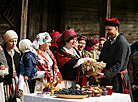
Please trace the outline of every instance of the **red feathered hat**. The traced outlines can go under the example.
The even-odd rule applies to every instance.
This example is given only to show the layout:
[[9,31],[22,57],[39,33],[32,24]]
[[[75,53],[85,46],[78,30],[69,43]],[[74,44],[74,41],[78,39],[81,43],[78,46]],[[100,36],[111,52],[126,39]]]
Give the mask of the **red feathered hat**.
[[89,42],[89,46],[95,45],[95,44],[99,43],[99,39],[95,37],[93,37]]
[[51,39],[52,37],[51,47],[55,47],[53,46],[58,47],[57,44],[57,39],[62,35],[57,31],[50,33]]
[[90,47],[98,43],[99,43],[99,39],[95,37],[92,37],[94,38],[90,38],[88,41],[88,43],[86,49],[86,50],[91,52],[91,51]]
[[117,18],[112,18],[110,19],[106,18],[104,22],[105,22],[105,27],[106,25],[113,26],[118,26],[119,28],[120,24]]

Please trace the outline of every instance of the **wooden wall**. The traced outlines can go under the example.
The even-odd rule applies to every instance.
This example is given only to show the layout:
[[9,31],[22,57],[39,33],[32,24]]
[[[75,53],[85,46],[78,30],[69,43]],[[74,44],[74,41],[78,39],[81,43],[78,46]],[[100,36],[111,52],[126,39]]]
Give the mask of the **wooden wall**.
[[[101,34],[101,29],[105,29],[104,28],[101,24],[101,18],[103,18],[106,13],[106,6],[104,0],[29,0],[28,11],[28,17],[27,34],[27,38],[31,39],[32,41],[37,33],[46,31],[51,32],[52,29],[59,31],[61,34],[68,26],[75,29],[76,33],[80,35],[82,34],[87,36],[90,37],[95,37],[93,36],[99,37],[99,35],[104,35],[104,33]],[[119,19],[119,21],[121,24],[120,28],[120,32],[123,32],[125,37],[128,41],[130,43],[137,41],[138,37],[138,10],[137,3],[138,5],[138,0],[111,0],[111,17],[115,17]],[[0,37],[4,34],[6,30],[11,29],[11,27],[8,23],[3,17],[3,12],[8,4],[11,0],[0,0]],[[15,24],[15,29],[19,35],[20,31],[21,3],[22,0],[17,0],[20,1],[18,6],[17,2],[15,6],[16,7]]]
[[1,38],[3,34],[8,30],[6,29],[10,29],[11,27],[4,18],[3,15],[3,14],[6,9],[6,8],[8,5],[9,0],[0,0],[0,44],[2,42],[2,38]]
[[138,40],[138,10],[137,3],[138,5],[138,0],[112,0],[112,17],[117,17],[119,20],[121,25],[120,28],[120,32],[123,32],[124,33],[124,37],[128,40],[129,43],[133,43]]
[[26,37],[33,41],[35,37],[35,35],[41,32],[46,31],[47,31],[47,0],[29,0],[29,4],[27,5],[29,5],[28,12],[29,13],[28,16],[28,31],[27,35],[29,35]]
[[[75,29],[75,30],[79,35],[82,34],[89,36],[87,37],[92,37],[94,36],[99,37],[100,33],[100,24],[101,12],[100,14],[101,10],[106,8],[101,8],[101,3],[103,6],[102,0],[66,0],[65,20],[65,27],[66,29],[69,25],[70,26]],[[132,43],[138,40],[138,10],[137,3],[138,5],[138,0],[111,0],[111,17],[117,17],[121,25],[120,28],[120,32],[122,32],[124,33],[124,37],[128,40],[129,43]],[[103,12],[106,13],[106,12],[107,11]]]
[[66,10],[64,8],[65,4],[65,0],[29,0],[29,5],[28,14],[29,12],[28,21],[28,37],[26,37],[32,40],[34,39],[36,34],[43,32],[47,32],[51,33],[53,29],[54,30],[59,31],[61,34],[65,28],[64,11]]
[[66,4],[65,17],[65,27],[66,29],[69,25],[72,28],[74,28],[77,34],[82,35],[80,34],[87,35],[88,37],[92,37],[95,36],[99,37],[100,29],[100,22],[99,17],[100,19],[101,2],[103,0],[66,0]]

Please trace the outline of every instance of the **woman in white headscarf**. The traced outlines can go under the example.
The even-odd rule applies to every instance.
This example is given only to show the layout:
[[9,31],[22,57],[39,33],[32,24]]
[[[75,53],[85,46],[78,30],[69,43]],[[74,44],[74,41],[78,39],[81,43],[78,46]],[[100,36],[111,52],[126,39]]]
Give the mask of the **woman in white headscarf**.
[[[40,80],[42,86],[40,87],[39,87],[39,89],[48,91],[47,89],[54,87],[58,87],[59,88],[64,87],[63,82],[63,80],[60,72],[57,65],[57,62],[53,54],[50,50],[49,48],[51,45],[51,40],[52,40],[49,34],[50,33],[45,32],[43,33],[39,33],[36,37],[33,43],[34,47],[37,51],[37,56],[38,66],[38,70],[44,71],[46,72],[45,77]],[[37,86],[34,87],[37,87],[38,88]]]
[[[44,77],[45,72],[43,71],[38,71],[36,65],[37,67],[37,60],[36,56],[37,52],[35,50],[32,45],[32,42],[28,39],[24,39],[20,41],[19,44],[19,48],[22,53],[23,53],[20,64],[20,72],[19,79],[18,92],[17,97],[21,99],[24,93],[25,94],[29,94],[30,92],[28,86],[27,80],[30,81],[33,79],[40,78]],[[26,84],[26,88],[25,86]]]
[[16,32],[12,30],[8,30],[3,36],[2,38],[3,38],[2,48],[4,52],[6,59],[9,69],[9,74],[4,76],[4,84],[6,96],[4,97],[6,97],[6,101],[11,102],[15,102],[16,100],[17,88],[18,80],[18,76],[20,71],[19,66],[20,66],[20,62],[21,56],[20,58],[20,53],[17,47],[16,47],[18,36]]

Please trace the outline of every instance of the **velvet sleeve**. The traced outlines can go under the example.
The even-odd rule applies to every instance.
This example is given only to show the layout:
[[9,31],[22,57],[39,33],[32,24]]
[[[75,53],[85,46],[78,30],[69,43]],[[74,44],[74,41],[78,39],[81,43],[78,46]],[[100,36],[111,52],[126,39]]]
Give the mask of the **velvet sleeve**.
[[67,61],[63,67],[66,67],[64,66],[72,68],[75,66],[79,59],[70,59],[68,62]]

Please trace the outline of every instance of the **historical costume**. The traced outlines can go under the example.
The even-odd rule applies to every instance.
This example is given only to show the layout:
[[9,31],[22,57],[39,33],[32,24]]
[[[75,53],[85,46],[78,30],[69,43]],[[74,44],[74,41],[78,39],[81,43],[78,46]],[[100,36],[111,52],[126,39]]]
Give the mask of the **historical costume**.
[[[122,33],[118,35],[115,42],[112,45],[109,39],[107,42],[106,41],[103,47],[102,54],[101,52],[100,60],[105,62],[106,63],[107,63],[106,67],[107,71],[104,71],[104,75],[105,74],[107,78],[103,81],[103,84],[107,85],[107,84],[111,85],[109,84],[113,85],[113,91],[116,92],[120,92],[120,94],[124,90],[122,86],[123,86],[123,82],[121,78],[121,74],[119,72],[126,70],[129,59],[130,52],[130,48],[129,45],[126,40],[123,36]],[[128,73],[123,73],[124,75],[124,79],[125,77],[126,82],[130,82],[129,81]],[[130,87],[129,84],[129,83],[127,83],[128,85],[126,86]],[[118,46],[119,45],[121,46]]]
[[[33,43],[33,44],[35,48],[36,50],[37,48],[37,53],[38,69],[40,71],[45,71],[46,73],[44,78],[40,79],[40,80],[42,83],[42,89],[46,88],[45,89],[45,90],[49,88],[55,87],[60,88],[64,87],[63,80],[60,72],[58,68],[56,60],[52,52],[49,50],[49,45],[47,45],[47,47],[48,49],[42,49],[40,48],[41,44],[42,46],[46,44],[49,44],[51,41],[52,40],[50,36],[47,32],[43,32],[45,33],[39,33],[35,39]],[[47,74],[50,73],[50,76]]]
[[[81,58],[88,58],[92,56],[93,55],[89,52],[85,50],[87,39],[87,37],[85,36],[79,36],[78,39],[78,50]],[[82,74],[82,70],[80,67],[80,75],[83,75],[81,76],[80,77],[79,84],[82,86],[90,86],[86,84],[90,83],[88,81],[88,83],[86,82],[90,79],[86,77],[86,72],[83,72]]]
[[37,54],[35,49],[33,48],[32,43],[29,39],[24,39],[20,41],[19,44],[19,48],[22,53],[23,53],[20,63],[20,72],[19,81],[18,92],[17,97],[21,99],[23,95],[24,94],[28,94],[30,93],[27,81],[30,81],[31,80],[39,77],[40,78],[44,77],[44,72],[45,74],[44,70],[42,73],[42,71],[38,71],[36,65],[37,67],[37,61],[36,54]]
[[74,48],[76,43],[77,38],[74,29],[68,29],[62,34],[61,39],[61,44],[63,44],[57,52],[57,59],[60,71],[62,75],[63,79],[65,83],[65,87],[67,87],[67,88],[72,86],[74,84],[79,82],[80,74],[80,65],[86,61],[90,60],[94,60],[92,59],[86,58],[85,60],[79,56],[79,55],[78,51]]
[[[90,57],[96,60],[100,59],[99,58],[99,53],[101,52],[98,51],[99,45],[99,39],[95,37],[94,38],[90,38],[87,42],[86,50],[90,52],[91,54],[91,56]],[[89,82],[88,80],[88,85],[91,85],[89,86],[94,85],[95,85],[99,86],[100,80],[101,79],[98,79],[94,76],[89,76],[88,78]]]
[[6,68],[4,70],[0,69],[0,96],[1,98],[0,97],[0,102],[5,102],[5,98],[4,89],[4,76],[9,74],[8,69],[8,67],[5,55],[3,50],[1,46],[0,47],[0,60],[1,66],[0,64],[1,68],[2,66]]
[[[101,78],[101,84],[102,86],[111,85],[113,86],[113,92],[124,93],[130,93],[132,99],[132,97],[131,88],[129,79],[127,71],[127,67],[129,59],[130,53],[131,53],[129,44],[128,43],[126,39],[124,38],[122,33],[119,34],[118,29],[120,25],[119,21],[115,18],[108,20],[107,18],[105,21],[105,26],[106,32],[108,35],[108,36],[110,39],[105,42],[100,55],[100,61],[107,63],[106,67],[103,72],[99,74],[98,78]],[[133,102],[133,99],[132,100]]]
[[60,71],[64,80],[68,80],[68,81],[76,83],[75,82],[77,72],[77,68],[73,68],[76,64],[79,59],[78,58],[78,57],[66,52],[67,49],[66,48],[62,48],[58,50],[57,54],[57,58],[59,66]]
[[99,46],[99,42],[98,38],[94,37],[95,38],[90,38],[87,42],[86,50],[90,52],[92,56],[91,57],[97,60],[99,59],[99,51],[98,50]]
[[4,53],[6,57],[7,62],[9,69],[9,74],[4,77],[4,83],[6,96],[6,100],[10,102],[14,102],[16,101],[15,97],[16,99],[17,90],[18,82],[18,78],[20,70],[20,60],[21,58],[20,53],[17,47],[16,46],[18,37],[15,31],[11,30],[8,30],[3,36],[3,40],[4,40],[3,44],[2,48],[3,46]]

